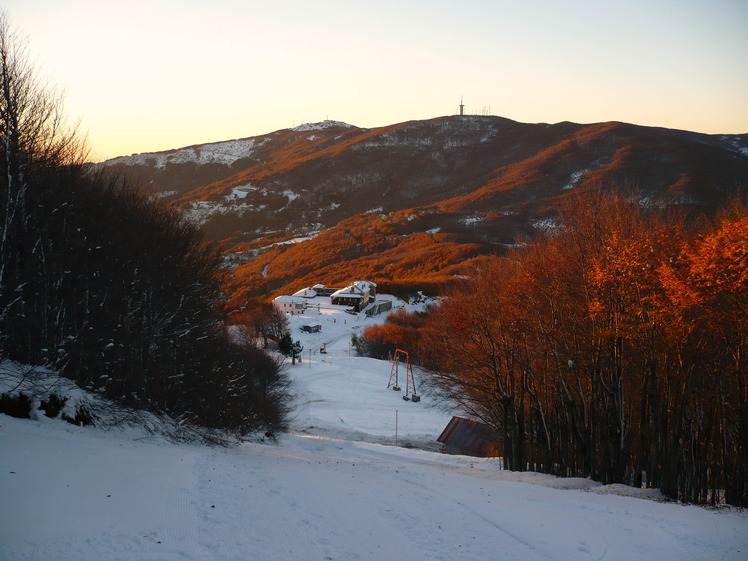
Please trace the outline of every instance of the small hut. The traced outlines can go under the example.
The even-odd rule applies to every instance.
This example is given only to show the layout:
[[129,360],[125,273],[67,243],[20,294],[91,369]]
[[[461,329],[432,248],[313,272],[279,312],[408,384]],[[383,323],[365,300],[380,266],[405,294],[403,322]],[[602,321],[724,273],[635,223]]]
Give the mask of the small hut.
[[453,416],[445,429],[437,439],[442,445],[442,451],[450,454],[465,455],[477,457],[498,457],[502,455],[501,438],[498,432],[489,426],[479,422],[459,417]]

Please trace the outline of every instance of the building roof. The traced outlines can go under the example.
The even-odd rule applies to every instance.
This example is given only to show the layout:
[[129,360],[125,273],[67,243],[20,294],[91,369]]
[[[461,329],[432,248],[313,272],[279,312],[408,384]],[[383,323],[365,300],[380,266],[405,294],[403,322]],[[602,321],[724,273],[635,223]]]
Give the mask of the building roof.
[[333,293],[330,297],[337,297],[360,298],[364,298],[364,291],[359,287],[355,285],[349,285],[349,286],[339,290]]
[[318,295],[317,292],[314,288],[307,287],[294,293],[293,296],[297,297],[308,298],[314,298]]
[[356,281],[346,287],[335,292],[330,296],[342,296],[352,298],[363,298],[365,294],[369,293],[376,288],[376,284],[368,281]]
[[293,296],[286,295],[282,295],[273,299],[273,303],[274,302],[284,303],[282,302],[290,303],[303,303],[303,300],[297,297]]
[[447,426],[436,440],[445,445],[448,452],[452,453],[482,457],[496,457],[501,455],[500,435],[488,425],[464,418],[453,416]]

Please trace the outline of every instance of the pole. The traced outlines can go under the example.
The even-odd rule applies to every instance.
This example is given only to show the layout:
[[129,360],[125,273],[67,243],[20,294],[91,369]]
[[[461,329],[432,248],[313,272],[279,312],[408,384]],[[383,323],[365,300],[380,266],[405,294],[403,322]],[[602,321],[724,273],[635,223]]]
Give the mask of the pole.
[[397,446],[398,434],[398,410],[396,410],[396,419],[395,442],[395,446]]

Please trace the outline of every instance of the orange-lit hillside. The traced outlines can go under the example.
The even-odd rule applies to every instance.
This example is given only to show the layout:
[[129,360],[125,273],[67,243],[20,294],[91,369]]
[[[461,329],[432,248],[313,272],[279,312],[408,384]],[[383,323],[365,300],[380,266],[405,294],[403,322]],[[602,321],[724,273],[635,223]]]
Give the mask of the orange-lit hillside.
[[453,116],[368,129],[332,122],[283,130],[252,138],[116,159],[104,164],[107,168],[137,177],[141,183],[203,224],[208,239],[219,242],[234,270],[228,288],[264,297],[315,282],[345,282],[354,278],[365,278],[400,288],[422,284],[431,289],[463,272],[473,259],[504,252],[507,247],[558,225],[558,207],[575,192],[598,188],[625,191],[648,206],[675,205],[691,214],[712,213],[725,196],[744,190],[748,182],[748,135],[710,135],[617,123],[583,124],[525,124],[497,117]]
[[389,288],[399,289],[407,287],[414,291],[419,288],[435,290],[438,286],[463,272],[468,262],[487,250],[478,244],[458,243],[452,235],[420,232],[402,233],[397,231],[402,224],[388,219],[385,215],[367,214],[354,217],[308,241],[290,245],[277,245],[252,261],[233,270],[228,286],[231,292],[254,296],[269,295],[281,290],[287,293],[318,283],[333,285],[349,282],[353,278],[368,279]]

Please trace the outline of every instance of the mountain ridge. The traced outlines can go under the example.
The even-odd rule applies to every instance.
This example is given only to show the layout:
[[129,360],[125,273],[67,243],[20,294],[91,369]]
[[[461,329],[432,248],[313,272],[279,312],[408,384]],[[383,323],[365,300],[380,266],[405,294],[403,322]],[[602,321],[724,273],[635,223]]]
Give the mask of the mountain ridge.
[[[520,237],[554,224],[560,203],[578,190],[595,188],[636,190],[642,204],[658,206],[675,204],[694,212],[712,212],[726,195],[743,192],[748,179],[748,135],[715,135],[617,122],[582,124],[568,122],[529,124],[494,116],[449,116],[366,129],[337,121],[306,124],[253,137],[187,147],[164,152],[126,156],[104,162],[100,167],[127,174],[204,225],[207,236],[221,244],[234,268],[232,290],[266,296],[313,278],[318,282],[340,282],[354,276],[398,284],[438,283],[463,272],[463,264],[486,254],[500,252]],[[400,244],[424,260],[416,277],[396,262],[403,259]],[[322,266],[326,254],[337,256],[338,262]],[[320,264],[315,278],[313,262]]]

